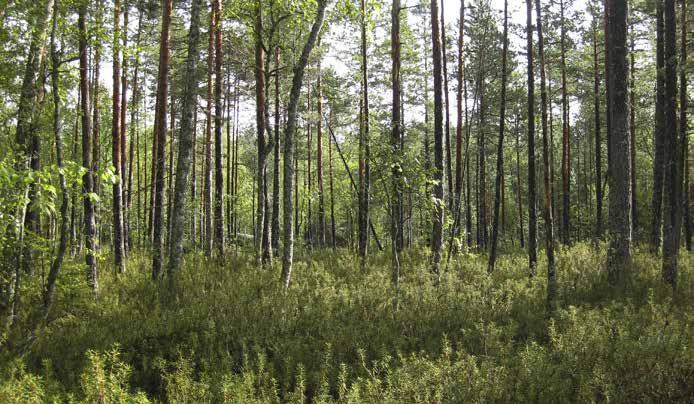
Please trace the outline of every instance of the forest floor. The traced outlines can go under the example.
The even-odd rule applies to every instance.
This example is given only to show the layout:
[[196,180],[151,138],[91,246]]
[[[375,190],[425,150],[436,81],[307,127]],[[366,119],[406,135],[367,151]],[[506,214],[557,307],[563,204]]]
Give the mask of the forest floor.
[[557,270],[559,283],[558,310],[550,317],[545,308],[545,264],[540,260],[536,277],[528,277],[527,258],[521,251],[502,255],[492,276],[487,274],[486,256],[466,252],[455,257],[436,286],[427,266],[427,249],[413,249],[403,254],[401,289],[392,290],[389,256],[375,256],[364,271],[351,251],[317,251],[298,256],[290,288],[284,292],[279,281],[279,262],[271,269],[257,269],[251,252],[230,252],[223,264],[194,253],[186,256],[186,262],[174,281],[151,282],[149,254],[132,252],[126,275],[113,276],[109,256],[101,260],[100,296],[95,301],[87,285],[81,259],[67,262],[61,274],[55,304],[46,321],[39,321],[41,277],[23,284],[22,318],[0,349],[0,402],[82,401],[87,402],[308,402],[371,403],[633,401],[694,402],[694,256],[681,252],[678,288],[675,293],[661,282],[659,259],[637,248],[627,291],[615,292],[606,285],[604,246],[578,245],[558,251]]

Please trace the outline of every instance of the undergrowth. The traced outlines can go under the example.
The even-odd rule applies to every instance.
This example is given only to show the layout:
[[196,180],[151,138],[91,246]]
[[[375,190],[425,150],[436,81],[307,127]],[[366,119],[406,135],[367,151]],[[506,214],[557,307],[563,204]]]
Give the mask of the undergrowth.
[[258,270],[250,253],[230,253],[222,262],[194,253],[187,255],[185,264],[174,280],[151,281],[148,254],[132,252],[127,273],[116,277],[106,263],[102,265],[101,291],[96,301],[90,293],[81,261],[67,262],[60,279],[56,303],[45,322],[35,320],[40,301],[39,277],[24,285],[22,320],[0,355],[0,402],[203,402],[430,403],[443,402],[694,401],[693,258],[683,253],[678,289],[675,293],[660,281],[659,259],[637,249],[627,290],[615,292],[607,286],[602,249],[580,244],[558,252],[559,310],[550,317],[545,311],[544,263],[540,262],[536,277],[529,277],[526,258],[521,252],[501,257],[493,274],[488,276],[485,256],[465,252],[453,259],[437,287],[428,271],[426,250],[412,250],[403,255],[400,290],[392,289],[388,256],[375,257],[364,271],[350,251],[317,251],[296,261],[291,287],[285,294],[279,282],[279,266]]

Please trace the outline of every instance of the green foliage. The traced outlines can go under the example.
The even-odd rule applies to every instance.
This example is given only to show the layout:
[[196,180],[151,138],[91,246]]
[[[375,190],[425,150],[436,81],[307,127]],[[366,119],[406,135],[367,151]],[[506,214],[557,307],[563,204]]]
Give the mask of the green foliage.
[[412,249],[403,255],[403,278],[397,298],[390,286],[389,257],[374,257],[367,271],[362,271],[355,257],[346,252],[317,252],[296,262],[294,284],[285,294],[277,281],[277,270],[257,270],[249,253],[229,255],[222,266],[194,253],[187,256],[185,267],[174,281],[152,284],[147,269],[147,255],[132,254],[129,274],[116,278],[103,271],[101,296],[94,302],[81,272],[68,263],[63,287],[59,289],[53,314],[23,357],[3,362],[0,398],[2,402],[25,401],[24,397],[38,397],[38,401],[57,400],[143,402],[147,399],[174,402],[210,402],[265,403],[288,402],[348,403],[367,402],[591,401],[687,401],[694,398],[687,384],[694,374],[694,333],[690,324],[692,302],[691,257],[683,255],[680,288],[676,294],[661,284],[656,258],[637,250],[629,291],[619,295],[607,288],[602,267],[605,257],[585,243],[558,251],[557,267],[560,278],[560,308],[550,321],[544,312],[545,280],[541,277],[529,278],[524,255],[502,256],[493,275],[487,275],[485,256],[469,253],[456,257],[436,288],[427,269],[427,251]]

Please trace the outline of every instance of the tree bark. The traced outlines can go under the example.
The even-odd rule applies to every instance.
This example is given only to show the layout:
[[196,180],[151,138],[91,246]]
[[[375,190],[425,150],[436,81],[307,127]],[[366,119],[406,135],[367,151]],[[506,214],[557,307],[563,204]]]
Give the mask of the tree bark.
[[121,81],[120,53],[121,49],[120,16],[120,0],[115,0],[114,7],[113,57],[113,80],[112,113],[112,157],[116,180],[113,185],[113,246],[116,270],[119,274],[125,272],[124,222],[123,213],[123,175],[122,168],[123,168],[121,147],[122,145],[121,136],[122,134],[120,125],[121,121],[120,99]]
[[359,159],[359,180],[358,245],[358,253],[362,261],[362,265],[366,265],[366,260],[368,253],[368,233],[369,211],[370,187],[370,169],[369,164],[370,156],[369,133],[369,108],[367,46],[366,24],[367,16],[366,4],[365,0],[361,0],[361,76],[362,94],[361,98],[362,106],[362,110],[360,126]]
[[[187,196],[194,136],[193,119],[198,86],[197,79],[197,62],[199,57],[200,11],[202,7],[202,0],[193,0],[191,7],[190,26],[188,36],[188,53],[185,68],[184,88],[181,112],[181,126],[178,139],[178,145],[179,149],[176,168],[175,187],[172,216],[174,218],[183,218],[185,214]],[[170,255],[168,269],[168,275],[173,276],[180,266],[183,255],[183,244],[185,220],[173,220],[172,226]]]
[[526,32],[527,36],[527,60],[528,66],[527,70],[528,94],[528,115],[527,119],[528,131],[528,219],[528,247],[529,265],[531,274],[535,273],[537,262],[537,209],[535,151],[535,93],[533,51],[532,3],[532,0],[526,0],[527,12]]
[[402,248],[402,223],[400,219],[402,215],[402,197],[400,183],[400,178],[402,159],[400,148],[401,142],[400,136],[401,132],[401,80],[400,76],[401,60],[400,17],[401,4],[399,0],[394,0],[392,4],[391,17],[391,24],[392,92],[392,117],[391,140],[391,151],[393,160],[392,167],[392,191],[391,214],[392,280],[396,290],[399,286],[400,278],[400,268],[399,253]]
[[275,112],[274,119],[275,123],[274,132],[275,142],[274,149],[273,183],[272,217],[271,244],[274,255],[279,255],[280,223],[279,217],[280,209],[280,197],[281,193],[280,182],[280,165],[281,161],[280,156],[280,116],[281,112],[280,107],[280,49],[278,45],[275,49]]
[[566,72],[566,33],[564,9],[564,1],[560,0],[560,24],[561,72],[562,112],[562,222],[561,231],[563,244],[569,244],[570,240],[570,186],[571,164],[569,108]]
[[444,155],[443,103],[442,50],[438,0],[430,0],[431,18],[432,52],[434,83],[434,156],[433,191],[434,197],[432,238],[431,247],[432,254],[431,258],[432,270],[436,277],[440,280],[439,265],[441,258],[441,249],[443,242],[443,232],[444,210],[445,205],[443,184],[444,178]]
[[85,1],[79,8],[78,24],[79,28],[80,82],[82,141],[82,166],[86,170],[82,178],[84,219],[84,233],[86,249],[85,259],[87,267],[87,279],[94,295],[98,294],[98,274],[96,266],[95,250],[96,244],[96,234],[93,199],[94,193],[93,187],[94,169],[92,164],[91,123],[89,113],[88,61],[87,57],[88,49],[87,40],[88,36],[86,23],[88,6]]
[[318,243],[321,247],[325,246],[326,239],[325,228],[325,215],[323,165],[323,131],[322,122],[323,106],[321,82],[321,64],[319,59],[318,63],[317,74],[316,93],[317,113],[318,117],[316,129],[316,164],[318,188]]
[[507,64],[508,42],[508,1],[504,0],[504,18],[502,61],[501,84],[501,99],[499,125],[499,135],[497,151],[495,190],[494,210],[493,214],[492,235],[488,267],[490,273],[494,270],[497,253],[497,247],[499,228],[499,213],[502,196],[503,176],[503,145],[505,126],[506,104]]
[[595,239],[598,240],[602,237],[603,231],[603,216],[602,211],[603,201],[602,158],[601,122],[600,101],[600,84],[597,35],[597,12],[594,12],[592,26],[593,57],[594,69],[594,112],[595,136],[595,178],[596,200],[596,220]]
[[683,216],[685,243],[688,252],[692,250],[692,233],[690,212],[691,206],[690,177],[689,179],[689,152],[688,129],[688,101],[687,88],[688,84],[687,79],[687,57],[688,47],[687,0],[682,0],[681,5],[681,41],[680,62],[682,67],[680,70],[680,90],[679,94],[680,114],[679,121],[680,137],[682,156],[682,163],[681,170],[683,170],[684,184],[683,190],[684,194]]
[[221,23],[222,19],[221,4],[221,0],[214,0],[215,18],[214,28],[215,40],[215,85],[214,89],[215,105],[215,192],[214,217],[214,242],[219,258],[223,257],[224,251],[223,197],[223,175],[222,152],[222,128],[223,124],[222,119],[223,114],[222,95],[222,85],[223,81],[222,66],[223,59],[222,50],[222,28]]
[[205,144],[205,160],[203,192],[204,194],[204,207],[203,211],[204,223],[203,229],[205,236],[204,243],[204,248],[205,252],[208,257],[212,255],[213,240],[212,219],[213,221],[212,200],[212,113],[213,91],[213,82],[212,77],[214,66],[214,41],[215,9],[211,4],[209,15],[208,42],[207,65],[206,129]]
[[297,110],[305,70],[310,54],[316,43],[324,18],[328,0],[318,0],[317,13],[309,34],[303,47],[301,55],[293,70],[292,87],[291,86],[287,115],[287,126],[285,130],[284,169],[284,216],[283,243],[284,247],[281,280],[285,288],[288,288],[291,278],[293,259],[293,245],[294,241],[293,226],[293,207],[292,192],[294,177],[294,172],[293,162],[295,149],[294,142],[294,135],[296,130]]
[[172,6],[172,0],[164,0],[162,10],[162,21],[159,54],[159,67],[157,85],[154,129],[153,133],[156,138],[156,159],[152,162],[155,166],[154,187],[153,243],[153,263],[152,276],[155,281],[159,278],[163,259],[163,210],[164,190],[165,150],[167,131],[167,96],[169,88],[168,78],[169,74],[170,53],[169,49]]
[[682,179],[679,161],[681,157],[680,153],[677,127],[676,98],[677,93],[676,24],[675,0],[664,0],[663,12],[665,29],[664,34],[665,85],[664,92],[664,134],[665,138],[664,171],[663,248],[662,277],[664,281],[675,288],[677,279],[682,200],[681,195]]
[[540,61],[540,71],[542,127],[543,158],[544,172],[544,182],[545,204],[544,208],[547,263],[547,309],[549,313],[553,313],[556,308],[556,292],[557,286],[555,273],[554,250],[553,202],[552,191],[550,180],[550,149],[548,135],[548,121],[547,117],[548,99],[546,85],[544,44],[540,0],[535,0],[536,10],[536,20],[538,36],[538,54]]
[[608,104],[611,118],[609,139],[612,159],[608,180],[610,189],[609,198],[609,244],[607,257],[608,281],[615,286],[623,287],[626,281],[627,272],[631,263],[631,239],[632,235],[631,220],[630,152],[628,90],[627,35],[627,0],[610,0],[608,19],[608,33],[611,46],[607,48],[610,78]]

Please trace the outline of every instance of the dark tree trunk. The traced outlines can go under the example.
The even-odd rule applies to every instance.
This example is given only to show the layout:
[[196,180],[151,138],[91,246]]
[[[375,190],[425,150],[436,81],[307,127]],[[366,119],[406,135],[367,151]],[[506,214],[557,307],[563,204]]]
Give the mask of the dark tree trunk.
[[507,63],[508,41],[508,1],[504,0],[504,19],[503,40],[502,61],[501,84],[501,99],[499,125],[499,135],[497,153],[495,190],[494,209],[493,213],[492,234],[488,267],[490,274],[494,269],[497,253],[497,247],[499,228],[499,213],[502,196],[503,176],[503,145],[505,126],[506,103]]
[[636,155],[636,130],[635,119],[636,115],[635,64],[635,41],[633,27],[633,22],[630,26],[631,33],[630,38],[630,67],[629,71],[630,77],[629,92],[629,124],[630,146],[630,165],[631,179],[630,183],[631,191],[631,211],[632,229],[635,234],[638,230],[637,199]]
[[123,174],[121,130],[120,125],[121,124],[120,95],[121,86],[120,53],[121,48],[120,41],[121,37],[120,30],[120,0],[116,0],[114,6],[113,60],[113,85],[112,108],[112,159],[115,170],[115,174],[116,180],[113,186],[113,246],[116,270],[119,274],[125,272],[124,222],[123,213]]
[[215,106],[215,113],[214,117],[215,125],[215,184],[214,223],[214,241],[218,256],[223,258],[224,248],[223,200],[223,176],[222,153],[222,128],[223,124],[222,119],[223,114],[222,95],[222,85],[223,81],[222,66],[223,59],[222,52],[222,28],[221,23],[222,19],[221,4],[221,0],[214,0],[215,18],[214,29],[215,41],[215,84],[214,88]]
[[54,109],[53,114],[53,127],[55,143],[56,159],[57,165],[59,169],[59,181],[62,200],[60,207],[60,220],[59,243],[55,258],[52,263],[47,277],[46,286],[44,292],[44,308],[47,313],[51,305],[56,283],[64,258],[67,248],[68,243],[69,219],[69,192],[64,172],[63,153],[61,103],[59,88],[59,69],[60,63],[56,40],[58,21],[58,2],[56,1],[54,5],[52,24],[50,56],[51,60],[51,80]]
[[172,221],[171,244],[168,271],[169,275],[173,276],[180,266],[183,255],[183,242],[186,220],[181,220],[185,215],[188,186],[193,150],[193,139],[195,135],[193,123],[193,117],[196,104],[196,99],[198,87],[197,78],[197,62],[199,58],[199,50],[198,46],[200,31],[200,14],[203,0],[193,0],[191,7],[190,26],[188,37],[188,53],[186,61],[184,87],[181,114],[181,126],[178,139],[178,145],[179,149],[176,169],[175,188],[172,217],[181,219]]
[[688,119],[687,114],[688,110],[687,79],[687,68],[688,36],[687,11],[686,0],[682,0],[681,5],[681,41],[680,62],[682,67],[680,70],[680,90],[679,94],[680,100],[680,112],[679,123],[682,158],[682,166],[684,181],[683,193],[685,193],[684,198],[683,213],[685,244],[688,252],[692,250],[692,235],[690,211],[691,207],[691,199],[689,172],[689,153],[688,130]]
[[627,0],[610,0],[608,19],[608,33],[611,46],[607,48],[609,65],[609,90],[608,107],[610,111],[611,120],[608,137],[612,156],[612,160],[608,178],[610,190],[609,197],[609,244],[607,258],[608,280],[612,285],[623,286],[626,280],[626,273],[629,269],[631,258],[631,202],[629,116],[628,96],[627,29]]
[[596,203],[596,222],[595,237],[597,241],[602,237],[603,231],[603,216],[602,211],[603,201],[602,162],[601,118],[600,105],[600,82],[598,53],[597,34],[597,15],[593,15],[593,24],[592,28],[593,48],[594,78],[593,94],[594,98],[595,142],[595,175]]
[[677,279],[682,200],[681,195],[682,179],[679,161],[681,157],[679,148],[676,106],[677,84],[676,23],[675,0],[664,0],[663,12],[665,29],[664,34],[665,85],[664,92],[664,131],[665,141],[664,166],[663,252],[662,275],[665,282],[675,288]]
[[550,148],[548,136],[548,121],[547,117],[548,103],[548,98],[546,86],[545,64],[544,41],[543,37],[540,0],[535,0],[538,38],[538,54],[540,63],[542,130],[545,200],[544,213],[545,221],[547,265],[547,309],[549,313],[553,313],[556,307],[556,293],[557,285],[555,273],[554,250],[553,202],[552,191],[550,180]]
[[335,221],[334,198],[333,166],[332,147],[332,141],[329,137],[328,143],[329,177],[330,203],[330,211],[331,241],[331,245],[334,251],[336,248],[336,225]]
[[535,151],[535,93],[533,51],[532,1],[533,0],[526,0],[527,14],[526,28],[527,42],[527,56],[528,62],[527,72],[528,92],[528,111],[527,115],[528,135],[528,219],[528,252],[530,273],[534,275],[537,263],[537,209]]
[[127,1],[124,5],[123,17],[122,42],[121,54],[122,58],[121,87],[120,116],[120,132],[121,172],[121,201],[123,242],[125,255],[129,248],[129,233],[128,212],[127,195],[128,161],[127,154],[128,150],[127,145],[127,126],[126,122],[127,112],[127,89],[128,85],[127,78],[128,61],[127,54],[127,44],[129,17],[129,7]]
[[208,42],[207,65],[207,85],[206,108],[206,131],[204,149],[205,147],[204,178],[203,191],[204,207],[203,212],[204,222],[203,231],[205,235],[204,242],[204,250],[207,256],[211,256],[212,252],[213,242],[212,219],[213,219],[212,204],[212,116],[213,84],[212,77],[214,66],[214,37],[215,11],[211,4],[209,15]]
[[430,4],[431,14],[431,24],[432,52],[434,83],[434,152],[433,195],[436,200],[433,209],[433,222],[431,248],[432,253],[431,260],[433,273],[440,279],[439,266],[441,259],[441,248],[443,243],[444,199],[444,162],[443,91],[442,62],[442,54],[441,33],[439,17],[439,0],[431,0]]
[[285,288],[288,288],[291,278],[293,259],[293,245],[294,241],[292,212],[293,208],[292,193],[294,174],[293,162],[295,149],[294,142],[294,136],[296,129],[297,112],[299,99],[306,65],[308,64],[310,54],[317,40],[324,18],[328,0],[318,0],[318,9],[309,34],[303,47],[301,55],[294,68],[287,114],[287,126],[285,131],[284,170],[284,225],[283,244],[284,248],[281,280]]
[[160,276],[163,259],[163,210],[164,190],[165,150],[167,131],[167,96],[169,88],[168,78],[170,57],[169,50],[172,0],[164,0],[162,11],[162,23],[159,53],[159,65],[157,85],[154,129],[153,133],[156,138],[156,158],[153,162],[156,168],[154,192],[153,240],[153,265],[152,276],[155,281]]

